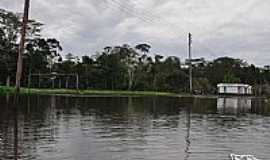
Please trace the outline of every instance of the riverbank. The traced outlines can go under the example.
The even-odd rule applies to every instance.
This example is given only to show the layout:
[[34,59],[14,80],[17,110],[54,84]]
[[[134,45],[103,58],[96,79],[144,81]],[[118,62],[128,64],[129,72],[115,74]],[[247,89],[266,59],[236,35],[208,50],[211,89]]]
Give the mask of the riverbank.
[[[227,95],[193,95],[186,93],[176,93],[166,92],[146,91],[133,91],[113,90],[86,90],[66,89],[45,89],[29,88],[31,89],[25,88],[21,88],[20,94],[29,94],[50,95],[64,96],[75,97],[79,97],[108,96],[110,97],[115,96],[119,97],[124,96],[122,97],[129,96],[155,96],[170,97],[187,98],[185,97],[202,98],[214,98],[212,99],[221,98],[241,98],[245,97],[252,98],[262,98],[266,99],[270,97],[264,96],[247,96]],[[0,95],[9,94],[13,94],[15,93],[15,89],[14,87],[10,87],[0,86]]]
[[[86,90],[66,89],[45,89],[29,88],[31,89],[25,88],[21,88],[20,94],[37,94],[56,95],[72,95],[83,96],[96,95],[100,95],[109,96],[107,95],[114,96],[161,96],[172,97],[176,97],[179,95],[175,93],[165,92],[145,91],[132,91],[112,90]],[[0,86],[0,94],[11,94],[15,93],[15,89],[14,87],[10,87]]]

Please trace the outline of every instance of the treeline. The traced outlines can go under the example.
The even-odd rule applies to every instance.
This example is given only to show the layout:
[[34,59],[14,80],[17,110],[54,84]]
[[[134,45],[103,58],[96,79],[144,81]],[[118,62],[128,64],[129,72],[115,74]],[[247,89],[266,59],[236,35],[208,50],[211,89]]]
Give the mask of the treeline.
[[[54,38],[44,38],[41,34],[43,24],[31,19],[28,24],[26,48],[23,59],[24,60],[23,71],[23,80],[22,85],[27,87],[31,74],[31,87],[45,87],[74,88],[76,85],[76,77],[62,75],[65,74],[79,74],[79,87],[82,89],[101,89],[124,90],[147,90],[156,91],[185,92],[189,92],[189,83],[187,63],[174,56],[164,57],[160,55],[151,53],[150,57],[151,45],[144,43],[133,46],[126,44],[119,46],[109,46],[91,56],[87,55],[79,58],[70,53],[63,57],[60,54],[62,48],[59,41]],[[242,83],[247,83],[253,86],[256,94],[270,94],[270,74],[268,69],[262,69],[249,64],[242,60],[226,57],[222,57],[211,61],[200,60],[192,63],[193,69],[193,76],[194,90],[196,93],[205,94],[215,93],[217,83],[225,82]],[[0,85],[14,85],[15,81],[16,62],[21,25],[21,19],[20,15],[4,10],[0,10]],[[59,77],[54,74],[43,77],[34,76],[33,74],[46,74],[55,73],[63,74]]]

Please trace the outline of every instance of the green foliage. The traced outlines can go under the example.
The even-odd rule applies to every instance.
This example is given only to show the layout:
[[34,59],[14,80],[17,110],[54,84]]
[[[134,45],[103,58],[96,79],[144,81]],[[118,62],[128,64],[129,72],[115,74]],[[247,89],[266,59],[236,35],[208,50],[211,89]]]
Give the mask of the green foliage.
[[10,87],[8,87],[0,86],[0,94],[14,93],[15,91],[15,89]]
[[[60,47],[60,42],[53,38],[41,38],[40,34],[42,29],[43,24],[34,20],[29,20],[28,23],[26,41],[26,51],[23,56],[24,60],[23,73],[23,77],[27,77],[28,74],[34,72],[45,72],[49,70],[52,66],[54,62],[54,58],[60,56],[58,52],[62,50],[61,45]],[[18,48],[19,44],[20,33],[22,25],[20,14],[18,14],[1,9],[0,10],[0,69],[0,82],[5,82],[9,78],[14,83],[16,69],[17,55]]]
[[239,83],[240,82],[240,78],[236,77],[235,75],[229,72],[228,73],[224,75],[224,77],[223,82],[226,83]]
[[[179,58],[172,56],[164,57],[161,55],[152,53],[150,54],[152,46],[146,43],[143,43],[133,46],[126,44],[118,46],[107,46],[102,50],[91,56],[86,55],[81,58],[72,53],[68,53],[63,59],[60,55],[62,48],[60,43],[57,39],[51,38],[45,38],[41,36],[43,24],[31,19],[28,24],[26,47],[24,55],[23,78],[22,86],[27,86],[27,79],[29,74],[36,73],[50,73],[55,72],[63,74],[79,74],[80,89],[103,90],[135,90],[144,91],[149,90],[163,92],[188,92],[189,87],[188,68],[181,68],[181,62]],[[204,94],[215,93],[216,85],[221,82],[232,83],[246,83],[254,86],[256,94],[270,94],[270,71],[259,68],[253,65],[249,65],[245,61],[228,57],[221,57],[211,61],[193,66],[193,77],[194,89],[197,93]],[[11,85],[14,84],[16,67],[16,63],[20,29],[21,29],[21,17],[17,14],[4,10],[0,10],[0,84],[3,85],[10,80]],[[42,78],[41,87],[50,87],[53,81],[57,82],[60,88],[75,88],[75,79],[70,77],[60,76],[53,80],[49,77]],[[32,78],[32,87],[37,87],[39,82],[38,78]],[[8,89],[2,87],[0,92],[4,92]]]
[[139,44],[135,46],[135,49],[139,50],[144,53],[148,53],[150,51],[151,47],[149,44]]
[[215,86],[212,86],[208,79],[204,78],[195,78],[194,81],[194,92],[198,94],[198,93],[201,94],[205,94],[214,93],[215,91]]

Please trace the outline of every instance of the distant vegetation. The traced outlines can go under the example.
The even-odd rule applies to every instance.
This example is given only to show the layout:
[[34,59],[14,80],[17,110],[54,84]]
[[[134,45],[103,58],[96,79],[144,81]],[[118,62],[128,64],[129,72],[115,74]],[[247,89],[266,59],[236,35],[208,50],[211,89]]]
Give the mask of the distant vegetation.
[[[86,89],[125,90],[148,91],[155,91],[174,92],[179,93],[188,92],[189,87],[188,78],[188,69],[181,64],[185,63],[177,57],[171,56],[167,57],[157,54],[148,55],[151,51],[151,46],[145,43],[132,46],[126,44],[119,46],[107,46],[101,51],[81,57],[76,57],[75,54],[68,53],[65,57],[61,57],[60,53],[62,49],[60,42],[54,38],[45,38],[41,36],[42,26],[44,25],[32,19],[29,23],[26,46],[26,51],[24,55],[23,78],[22,85],[26,87],[28,80],[28,75],[35,73],[50,73],[55,72],[68,74],[72,73],[79,74],[79,85],[80,89]],[[204,94],[216,93],[216,84],[222,82],[236,82],[247,83],[254,86],[256,95],[270,95],[270,71],[267,69],[261,69],[242,60],[226,57],[222,57],[211,61],[202,61],[193,65],[194,71],[194,90],[199,93]],[[20,15],[4,10],[0,10],[0,85],[14,85],[15,81],[16,60],[17,56],[19,32],[21,27]],[[37,77],[33,77],[31,87],[38,87],[39,82],[41,87],[50,88],[53,78],[55,83],[55,88],[75,87],[75,79],[71,77],[69,78],[62,76],[63,77],[51,77],[43,78],[39,81]]]
[[[40,89],[33,88],[27,89],[29,88],[21,88],[20,93],[25,94],[42,94],[51,95],[49,94],[56,95],[67,95],[86,96],[84,95],[89,96],[93,95],[94,96],[98,95],[105,96],[158,96],[171,97],[175,97],[179,96],[178,94],[174,93],[164,92],[144,91],[134,91],[110,90],[95,90],[92,89],[90,90],[65,89],[48,89],[44,88]],[[15,92],[15,88],[13,87],[8,87],[0,86],[0,95],[3,94],[14,94]],[[188,95],[180,95],[183,96],[190,96]]]

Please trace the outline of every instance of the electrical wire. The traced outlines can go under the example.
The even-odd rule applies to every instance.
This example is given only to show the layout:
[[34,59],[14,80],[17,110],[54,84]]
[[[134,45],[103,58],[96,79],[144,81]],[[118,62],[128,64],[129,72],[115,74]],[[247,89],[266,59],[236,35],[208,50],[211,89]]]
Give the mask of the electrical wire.
[[[148,17],[144,16],[140,16],[137,14],[133,12],[129,12],[133,9],[128,7],[121,5],[123,4],[120,4],[115,1],[111,0],[110,2],[112,3],[109,3],[115,6],[115,7],[119,7],[123,8],[120,10],[131,16],[135,17],[144,22],[148,24],[153,25],[155,26],[161,24],[159,23],[158,23],[152,19]],[[162,30],[159,30],[159,32],[162,32],[167,34],[169,33],[171,35],[177,37],[175,36],[179,33],[174,32],[171,30],[169,30],[166,32]],[[179,39],[183,40],[182,37]]]
[[[150,15],[151,16],[146,17],[147,14],[143,15],[145,16],[140,16],[136,13],[130,12],[134,9],[127,6],[123,6],[123,4],[119,3],[120,2],[115,0],[111,0],[109,1],[105,1],[108,2],[113,2],[110,4],[113,4],[117,6],[122,8],[122,12],[123,11],[128,14],[144,21],[147,23],[154,25],[157,24],[157,22],[152,19],[157,19],[157,18]],[[171,30],[170,31],[171,33],[177,36],[178,39],[182,40],[186,40],[186,35],[182,32],[181,33],[179,32],[175,32]],[[211,47],[205,47],[207,46],[200,45],[200,46],[208,51],[210,55],[214,57],[216,56],[210,48]],[[167,22],[166,26],[170,25],[171,26],[175,26],[175,24],[171,24],[170,22]],[[159,23],[162,24],[162,22],[159,18],[158,20],[158,24]],[[198,40],[197,43],[200,43]],[[178,27],[177,25],[175,28]],[[147,13],[146,11],[145,13]],[[183,38],[184,36],[185,38]]]

